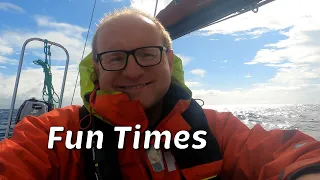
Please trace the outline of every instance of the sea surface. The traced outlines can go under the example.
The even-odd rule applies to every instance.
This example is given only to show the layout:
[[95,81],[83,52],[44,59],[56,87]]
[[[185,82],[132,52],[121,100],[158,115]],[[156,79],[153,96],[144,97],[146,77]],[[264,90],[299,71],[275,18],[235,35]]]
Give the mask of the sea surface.
[[[320,141],[320,104],[314,104],[306,105],[308,104],[296,105],[271,105],[266,105],[208,105],[203,107],[216,110],[220,112],[231,112],[241,120],[245,124],[250,128],[257,124],[262,125],[266,130],[279,129],[297,129],[311,136]],[[7,126],[9,111],[8,109],[0,109],[0,140],[4,138],[4,134]],[[11,127],[14,127],[15,123],[15,117],[17,113],[15,109],[14,113]]]

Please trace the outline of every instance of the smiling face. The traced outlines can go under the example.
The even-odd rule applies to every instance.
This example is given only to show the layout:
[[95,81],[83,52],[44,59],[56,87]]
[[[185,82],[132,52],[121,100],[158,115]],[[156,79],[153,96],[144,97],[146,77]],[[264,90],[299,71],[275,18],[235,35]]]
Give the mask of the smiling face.
[[[163,51],[161,62],[157,65],[149,67],[140,67],[135,60],[133,56],[129,56],[128,63],[125,69],[120,71],[105,71],[99,63],[95,63],[95,70],[98,75],[98,80],[101,90],[111,90],[123,92],[128,95],[131,100],[139,100],[144,108],[147,109],[159,102],[167,92],[171,82],[172,67],[173,61],[173,54],[172,50],[167,51],[169,52]],[[122,15],[103,24],[97,36],[97,49],[98,53],[113,50],[130,50],[147,46],[164,46],[164,39],[159,29],[154,22],[145,17],[137,15]]]

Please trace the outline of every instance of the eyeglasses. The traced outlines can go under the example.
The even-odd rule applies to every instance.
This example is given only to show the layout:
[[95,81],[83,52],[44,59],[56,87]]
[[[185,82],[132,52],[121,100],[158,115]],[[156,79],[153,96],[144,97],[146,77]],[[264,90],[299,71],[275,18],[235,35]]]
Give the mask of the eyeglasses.
[[104,70],[109,71],[119,71],[125,69],[127,65],[129,57],[129,55],[133,55],[134,58],[138,65],[142,67],[148,67],[158,65],[161,61],[162,57],[162,53],[163,51],[167,51],[167,48],[162,46],[148,46],[146,47],[141,47],[130,51],[118,50],[108,51],[97,54],[97,59]]

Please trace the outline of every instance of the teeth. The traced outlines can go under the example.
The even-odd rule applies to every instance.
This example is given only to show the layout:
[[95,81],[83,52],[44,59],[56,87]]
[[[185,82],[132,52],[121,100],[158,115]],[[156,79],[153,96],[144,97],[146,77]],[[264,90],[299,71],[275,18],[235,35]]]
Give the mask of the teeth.
[[141,84],[143,85],[133,86],[125,86],[122,88],[129,89],[137,89],[145,86],[147,84]]

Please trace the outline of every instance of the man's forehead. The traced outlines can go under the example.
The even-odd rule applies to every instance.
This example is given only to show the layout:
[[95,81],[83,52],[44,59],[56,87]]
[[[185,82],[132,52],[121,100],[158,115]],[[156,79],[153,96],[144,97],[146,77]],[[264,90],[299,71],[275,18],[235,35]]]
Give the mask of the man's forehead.
[[157,25],[150,19],[146,17],[141,15],[131,14],[125,14],[111,19],[104,23],[101,28],[105,29],[107,28],[109,29],[114,27],[114,28],[126,26],[136,26],[142,28],[153,28],[157,29]]
[[146,17],[139,15],[122,15],[121,17],[117,17],[106,22],[102,25],[98,37],[99,41],[98,46],[102,46],[104,48],[116,48],[115,45],[121,47],[126,44],[130,47],[130,43],[139,44],[139,43],[147,45],[159,45],[161,44],[154,44],[161,40],[161,32],[155,23],[150,19]]

